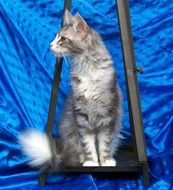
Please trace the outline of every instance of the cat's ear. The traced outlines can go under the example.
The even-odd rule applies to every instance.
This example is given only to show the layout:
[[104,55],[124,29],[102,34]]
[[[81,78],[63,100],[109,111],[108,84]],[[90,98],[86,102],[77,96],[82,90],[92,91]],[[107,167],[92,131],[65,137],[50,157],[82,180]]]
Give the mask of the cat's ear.
[[63,21],[63,25],[66,25],[73,24],[74,18],[68,10],[69,9],[66,9],[64,15]]
[[74,18],[74,22],[73,26],[78,35],[82,38],[84,38],[86,35],[89,29],[88,25],[87,24],[80,14],[78,12]]

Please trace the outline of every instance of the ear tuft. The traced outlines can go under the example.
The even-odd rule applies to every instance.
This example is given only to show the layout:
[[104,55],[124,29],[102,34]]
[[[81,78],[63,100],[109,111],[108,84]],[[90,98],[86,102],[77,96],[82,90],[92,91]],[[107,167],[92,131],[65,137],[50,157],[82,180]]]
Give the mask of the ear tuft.
[[74,25],[73,25],[75,30],[80,36],[80,37],[84,38],[85,37],[87,33],[89,28],[87,24],[80,14],[78,12],[74,18]]
[[64,15],[63,21],[63,25],[68,25],[73,23],[74,19],[72,15],[71,14],[68,9],[66,9]]

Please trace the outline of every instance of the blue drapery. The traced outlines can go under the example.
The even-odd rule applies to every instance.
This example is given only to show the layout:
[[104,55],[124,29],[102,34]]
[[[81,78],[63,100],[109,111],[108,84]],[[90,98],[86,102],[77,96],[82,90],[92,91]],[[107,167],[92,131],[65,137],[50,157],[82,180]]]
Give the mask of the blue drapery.
[[[90,190],[137,189],[164,190],[173,189],[173,137],[173,57],[173,15],[172,17],[173,4],[170,0],[136,1],[130,0],[130,9],[136,59],[136,63],[144,68],[144,74],[139,76],[139,81],[143,118],[149,163],[152,182],[149,187],[144,187],[141,178],[134,180],[108,179],[102,179],[96,178],[91,175],[59,175],[49,178],[47,186],[39,187],[37,183],[38,171],[27,166],[28,157],[23,156],[20,152],[20,147],[17,142],[17,138],[23,130],[30,128],[36,128],[40,130],[45,130],[55,63],[55,58],[49,49],[49,43],[54,37],[60,26],[60,22],[62,15],[63,1],[59,0],[1,0],[0,3],[0,111],[0,190],[22,189],[32,190],[47,189],[66,190],[64,189],[79,190]],[[119,82],[124,94],[124,115],[123,119],[124,131],[124,135],[127,140],[130,135],[124,73],[123,69],[121,48],[118,28],[117,15],[115,11],[115,2],[112,0],[103,1],[91,0],[84,1],[80,0],[73,0],[71,12],[74,14],[78,11],[95,30],[99,32],[103,39],[113,58],[118,77]],[[57,106],[55,125],[53,132],[56,136],[57,131],[56,128],[64,101],[69,91],[69,72],[70,68],[68,60],[65,60],[63,65],[62,78]]]

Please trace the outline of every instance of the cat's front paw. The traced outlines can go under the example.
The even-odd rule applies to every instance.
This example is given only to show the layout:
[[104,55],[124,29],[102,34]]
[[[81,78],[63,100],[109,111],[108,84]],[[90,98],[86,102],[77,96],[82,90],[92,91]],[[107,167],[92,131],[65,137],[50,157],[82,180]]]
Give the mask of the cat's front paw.
[[99,166],[99,163],[92,161],[85,161],[83,164],[84,167],[94,167]]
[[109,159],[105,160],[102,164],[101,162],[101,166],[116,166],[116,160],[112,158],[113,159]]

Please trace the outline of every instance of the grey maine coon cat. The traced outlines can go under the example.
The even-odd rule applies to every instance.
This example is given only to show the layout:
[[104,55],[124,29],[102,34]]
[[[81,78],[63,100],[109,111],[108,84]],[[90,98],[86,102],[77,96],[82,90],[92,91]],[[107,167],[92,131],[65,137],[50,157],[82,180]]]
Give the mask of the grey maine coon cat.
[[49,138],[43,133],[36,131],[31,131],[27,132],[20,137],[20,141],[23,150],[31,159],[30,164],[34,166],[40,166],[45,163],[49,163],[53,166],[62,164],[72,166],[116,166],[116,161],[113,156],[118,146],[120,136],[121,120],[121,95],[120,90],[116,81],[116,75],[112,63],[112,59],[98,34],[88,26],[82,17],[78,13],[76,16],[72,16],[67,10],[64,17],[64,23],[62,28],[50,45],[54,53],[58,56],[69,56],[72,61],[71,79],[72,87],[72,93],[67,100],[63,115],[59,127],[60,136],[57,141],[57,145],[50,143]]

